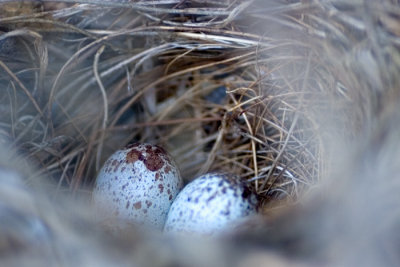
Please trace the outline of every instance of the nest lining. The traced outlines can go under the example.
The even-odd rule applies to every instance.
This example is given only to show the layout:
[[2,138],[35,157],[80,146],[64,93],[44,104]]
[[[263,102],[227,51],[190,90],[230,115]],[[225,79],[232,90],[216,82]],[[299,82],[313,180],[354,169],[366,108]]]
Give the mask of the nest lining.
[[[333,111],[337,114],[346,113],[344,125],[350,125],[355,119],[366,115],[358,109],[350,109],[351,103],[360,96],[354,96],[348,74],[342,81],[337,78],[344,72],[331,62],[326,63],[323,53],[327,48],[306,40],[302,35],[317,39],[326,38],[326,31],[334,32],[340,46],[332,53],[345,47],[349,41],[347,35],[337,33],[337,29],[349,23],[345,16],[330,17],[330,25],[321,21],[321,10],[328,8],[322,4],[300,5],[296,3],[272,6],[264,10],[257,1],[159,1],[143,2],[89,1],[56,1],[2,3],[1,8],[0,28],[3,32],[0,41],[1,84],[6,93],[0,99],[3,112],[0,131],[3,140],[8,141],[40,170],[31,177],[44,174],[54,178],[61,188],[85,192],[93,183],[101,165],[111,153],[131,142],[149,142],[162,144],[177,161],[186,182],[207,171],[234,172],[250,183],[262,198],[265,211],[286,203],[297,201],[302,194],[317,184],[325,172],[325,149],[322,143],[320,116],[321,111]],[[352,124],[347,134],[352,135],[360,126]],[[356,28],[358,35],[366,33],[354,23],[349,28]],[[267,30],[263,25],[271,23]]]

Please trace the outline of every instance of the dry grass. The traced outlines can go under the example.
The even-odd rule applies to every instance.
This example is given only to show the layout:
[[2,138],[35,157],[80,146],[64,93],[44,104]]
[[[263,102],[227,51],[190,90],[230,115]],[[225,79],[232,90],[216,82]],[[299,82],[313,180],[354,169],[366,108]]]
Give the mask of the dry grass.
[[[322,145],[327,131],[321,131],[321,113],[337,118],[346,131],[337,131],[353,137],[370,117],[361,104],[371,93],[363,90],[363,83],[344,57],[357,57],[358,46],[364,45],[369,33],[346,6],[318,3],[303,4],[299,2],[266,6],[262,1],[187,1],[169,0],[134,2],[128,1],[67,0],[54,2],[4,2],[0,7],[0,82],[3,92],[0,101],[1,112],[0,139],[13,145],[29,160],[37,164],[40,173],[32,174],[32,178],[44,174],[54,178],[59,183],[59,190],[67,188],[73,191],[90,189],[101,165],[112,152],[132,141],[159,143],[171,153],[178,163],[184,178],[189,181],[199,174],[212,170],[233,172],[252,183],[264,202],[265,211],[296,200],[307,190],[316,185],[326,171],[325,160],[327,148]],[[399,42],[399,26],[388,16],[382,19],[393,33],[393,42]],[[381,75],[391,80],[393,75]],[[388,71],[395,71],[387,63]],[[400,14],[398,9],[391,13]]]

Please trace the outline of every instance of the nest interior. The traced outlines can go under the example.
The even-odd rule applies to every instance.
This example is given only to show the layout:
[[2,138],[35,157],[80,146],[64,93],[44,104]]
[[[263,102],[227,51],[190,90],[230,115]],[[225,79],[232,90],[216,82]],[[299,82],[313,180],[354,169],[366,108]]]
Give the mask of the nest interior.
[[[363,108],[363,103],[370,100],[364,96],[374,93],[356,87],[372,88],[374,77],[359,82],[359,76],[364,77],[367,70],[349,64],[349,57],[357,57],[365,47],[370,48],[368,30],[358,26],[354,9],[344,3],[309,1],[219,1],[122,1],[7,1],[0,5],[0,82],[3,92],[0,98],[0,141],[13,147],[39,169],[29,179],[42,175],[54,178],[58,185],[56,190],[89,193],[101,165],[113,152],[131,142],[147,142],[161,144],[176,160],[186,182],[207,171],[233,172],[252,185],[262,199],[264,212],[297,201],[301,195],[317,184],[326,171],[324,137],[328,131],[321,131],[327,116],[347,131],[335,131],[350,137],[356,135],[370,115]],[[388,16],[384,25],[394,25]],[[386,70],[393,73],[390,62]]]

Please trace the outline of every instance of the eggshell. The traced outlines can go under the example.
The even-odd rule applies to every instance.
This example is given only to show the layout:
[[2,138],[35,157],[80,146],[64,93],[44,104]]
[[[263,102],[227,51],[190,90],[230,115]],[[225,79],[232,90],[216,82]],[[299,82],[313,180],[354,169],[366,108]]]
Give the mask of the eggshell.
[[175,232],[213,235],[222,232],[227,232],[246,217],[256,213],[257,209],[257,197],[237,176],[226,174],[211,173],[199,177],[187,185],[177,196],[170,209],[164,229],[165,233],[177,233]]
[[182,180],[178,168],[166,151],[158,146],[144,143],[144,144],[135,143],[115,152],[105,163],[100,172],[97,178],[95,187],[93,191],[93,201],[96,208],[97,217],[106,224],[118,222],[118,228],[123,228],[127,225],[132,224],[138,224],[155,227],[161,229],[164,225],[169,208],[182,186]]

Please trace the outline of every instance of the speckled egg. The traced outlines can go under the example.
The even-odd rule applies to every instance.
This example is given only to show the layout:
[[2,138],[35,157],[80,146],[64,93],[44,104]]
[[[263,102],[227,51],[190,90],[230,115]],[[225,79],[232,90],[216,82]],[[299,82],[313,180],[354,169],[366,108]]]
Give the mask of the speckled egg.
[[165,233],[189,233],[211,235],[217,235],[218,233],[227,232],[246,217],[255,214],[257,210],[257,197],[237,176],[226,174],[211,173],[199,177],[187,185],[177,196],[170,209],[164,229]]
[[96,208],[97,218],[106,224],[118,222],[117,228],[123,228],[128,224],[138,224],[148,226],[153,226],[160,229],[163,227],[171,204],[182,187],[182,180],[178,168],[166,151],[162,148],[158,146],[144,143],[142,144],[135,143],[127,146],[124,149],[116,151],[105,163],[98,175],[93,193],[93,202]]

